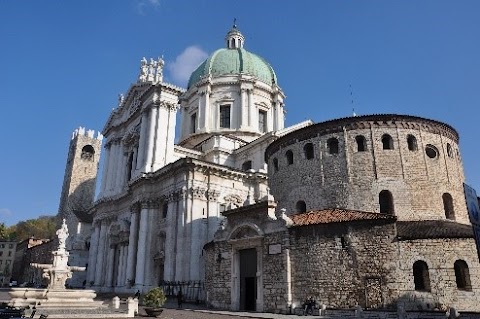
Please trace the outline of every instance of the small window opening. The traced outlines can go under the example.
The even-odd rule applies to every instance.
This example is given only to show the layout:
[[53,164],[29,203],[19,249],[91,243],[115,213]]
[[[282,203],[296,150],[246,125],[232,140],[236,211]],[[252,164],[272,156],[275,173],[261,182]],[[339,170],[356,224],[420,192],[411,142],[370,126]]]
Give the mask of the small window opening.
[[391,136],[387,134],[384,134],[382,137],[382,142],[384,151],[385,150],[392,150],[394,149],[393,140]]
[[273,158],[273,159],[272,163],[273,161],[274,172],[278,172],[279,169],[278,160],[277,158]]
[[418,149],[417,145],[417,141],[414,135],[408,135],[407,138],[408,149],[411,151],[417,151]]
[[428,266],[424,261],[418,260],[420,261],[416,261],[413,265],[413,270],[414,280],[415,290],[420,291],[429,291],[431,290],[430,286],[430,282]]
[[343,236],[342,235],[340,239],[341,241],[341,245],[344,250],[347,246],[347,243],[345,237]]
[[304,150],[305,158],[309,160],[314,158],[314,148],[312,143],[307,143],[306,145],[305,143]]
[[166,218],[168,213],[168,202],[165,202],[162,207],[162,218]]
[[393,197],[390,191],[386,190],[382,190],[379,194],[380,213],[385,214],[392,214],[393,216],[394,212]]
[[358,136],[356,136],[357,150],[357,152],[363,152],[367,150],[366,144],[366,140],[364,136],[360,135]]
[[296,203],[296,210],[298,213],[302,213],[306,212],[306,205],[305,201],[301,200]]
[[427,144],[425,148],[426,155],[430,158],[433,159],[438,157],[438,151],[436,147],[430,144]]
[[220,127],[223,128],[230,128],[230,106],[228,105],[223,105],[221,106],[220,107]]
[[447,219],[454,220],[455,220],[455,215],[452,195],[448,193],[444,193],[442,196],[443,203],[445,215]]
[[337,139],[335,138],[331,138],[327,140],[327,145],[328,153],[331,154],[338,154],[339,150],[339,143]]
[[472,289],[470,278],[469,270],[468,266],[466,262],[462,260],[459,260],[455,261],[454,266],[456,281],[457,287],[458,289],[471,291]]
[[133,168],[133,164],[134,156],[133,152],[131,152],[128,159],[127,170],[127,180],[128,182],[131,178]]
[[195,113],[191,115],[191,129],[190,131],[192,134],[196,132],[197,122],[197,117],[196,113]]
[[259,111],[259,131],[263,133],[266,132],[267,132],[267,112],[263,111]]
[[285,154],[287,162],[288,165],[292,165],[293,163],[293,152],[290,150],[288,150]]
[[242,165],[242,170],[247,171],[251,169],[252,169],[252,162],[250,159],[249,161],[245,161]]
[[95,151],[92,145],[87,145],[82,148],[81,156],[81,160],[82,159],[90,161],[93,161],[94,157]]
[[453,155],[453,151],[450,143],[447,143],[447,153],[448,157],[451,157],[452,159]]

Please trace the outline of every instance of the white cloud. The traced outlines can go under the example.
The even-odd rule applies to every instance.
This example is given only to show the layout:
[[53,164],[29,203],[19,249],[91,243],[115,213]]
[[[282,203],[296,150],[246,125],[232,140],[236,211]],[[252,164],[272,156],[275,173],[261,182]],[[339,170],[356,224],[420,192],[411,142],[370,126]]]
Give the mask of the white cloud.
[[5,217],[9,217],[13,215],[10,209],[6,208],[0,208],[0,216]]
[[176,60],[166,63],[166,66],[173,81],[180,85],[185,86],[187,83],[191,74],[199,64],[205,60],[208,56],[208,53],[204,51],[198,46],[189,46],[179,55],[174,59]]
[[145,15],[148,9],[148,7],[152,7],[155,9],[159,8],[161,3],[161,0],[138,0],[137,3],[137,7],[136,7],[139,14],[144,15]]

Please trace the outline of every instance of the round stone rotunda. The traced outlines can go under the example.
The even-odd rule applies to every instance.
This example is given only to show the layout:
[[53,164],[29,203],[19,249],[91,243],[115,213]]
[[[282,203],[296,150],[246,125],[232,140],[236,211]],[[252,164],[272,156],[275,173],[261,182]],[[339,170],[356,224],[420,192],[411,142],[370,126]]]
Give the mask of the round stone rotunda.
[[289,313],[310,296],[330,309],[354,308],[358,305],[368,309],[403,309],[407,311],[431,310],[444,311],[450,307],[463,311],[479,311],[480,269],[472,228],[469,222],[464,190],[464,174],[459,149],[459,136],[453,127],[437,121],[408,115],[384,114],[342,118],[314,124],[291,132],[278,138],[267,147],[264,158],[268,166],[270,194],[267,200],[223,212],[225,220],[212,241],[204,247],[206,254],[206,286],[210,303],[216,307]]

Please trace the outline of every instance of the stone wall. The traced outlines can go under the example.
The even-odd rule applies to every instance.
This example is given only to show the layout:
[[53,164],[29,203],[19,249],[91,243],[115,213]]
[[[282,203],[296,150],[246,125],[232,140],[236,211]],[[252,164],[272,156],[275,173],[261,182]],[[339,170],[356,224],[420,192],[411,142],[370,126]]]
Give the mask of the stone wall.
[[[354,223],[348,223],[309,226],[292,228],[290,232],[293,302],[299,306],[308,296],[313,295],[318,302],[333,308],[350,308],[358,304],[364,307],[377,308],[389,303],[392,298],[392,292],[388,285],[392,280],[393,272],[392,262],[395,258],[395,251],[391,243],[395,235],[394,225],[390,223],[379,222],[375,224],[371,222],[358,222]],[[370,296],[367,301],[366,295]]]
[[207,305],[219,309],[230,309],[231,305],[231,284],[232,280],[231,275],[231,265],[232,261],[230,251],[231,253],[231,246],[225,241],[222,242],[207,244],[204,251],[205,255],[205,261],[206,265],[205,270],[205,290],[207,295],[206,299]]
[[[446,219],[442,196],[446,192],[452,196],[456,222],[469,223],[463,189],[464,176],[462,162],[459,153],[458,136],[454,130],[443,123],[409,116],[377,116],[355,117],[321,123],[295,131],[278,139],[268,147],[266,153],[268,162],[271,191],[277,201],[279,207],[286,208],[288,214],[296,212],[296,203],[300,200],[305,201],[307,210],[339,207],[356,210],[379,212],[379,194],[383,189],[392,192],[395,214],[401,220]],[[327,141],[334,137],[338,142],[338,153],[330,154]],[[382,137],[386,134],[390,135],[392,139],[393,149],[383,149]],[[304,148],[308,142],[314,146],[314,158],[306,159]],[[433,145],[437,150],[437,155],[434,159],[426,155],[426,145]],[[409,150],[407,139],[410,134],[416,138],[416,150]],[[361,135],[365,140],[365,151],[358,151],[356,138]],[[289,150],[293,152],[293,164],[288,164],[285,154]],[[274,170],[273,159],[278,160],[278,171]]]
[[[478,302],[480,295],[480,266],[475,246],[474,239],[425,239],[421,240],[415,240],[401,241],[396,244],[398,252],[396,280],[392,285],[400,303],[404,304],[405,309],[415,310],[420,308],[427,309],[453,307],[460,311],[480,311],[480,306]],[[420,259],[427,263],[429,272],[431,291],[414,291],[413,263]],[[466,262],[468,266],[472,290],[463,290],[457,288],[454,264],[458,259]]]

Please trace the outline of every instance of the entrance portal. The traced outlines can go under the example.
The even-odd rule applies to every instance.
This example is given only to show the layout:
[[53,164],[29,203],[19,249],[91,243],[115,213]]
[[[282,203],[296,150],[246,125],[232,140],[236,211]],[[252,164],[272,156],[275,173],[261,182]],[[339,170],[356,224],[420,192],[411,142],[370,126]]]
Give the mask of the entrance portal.
[[257,270],[257,254],[256,249],[245,249],[239,251],[240,259],[240,310],[254,311],[256,310],[257,290],[257,280],[256,276]]

